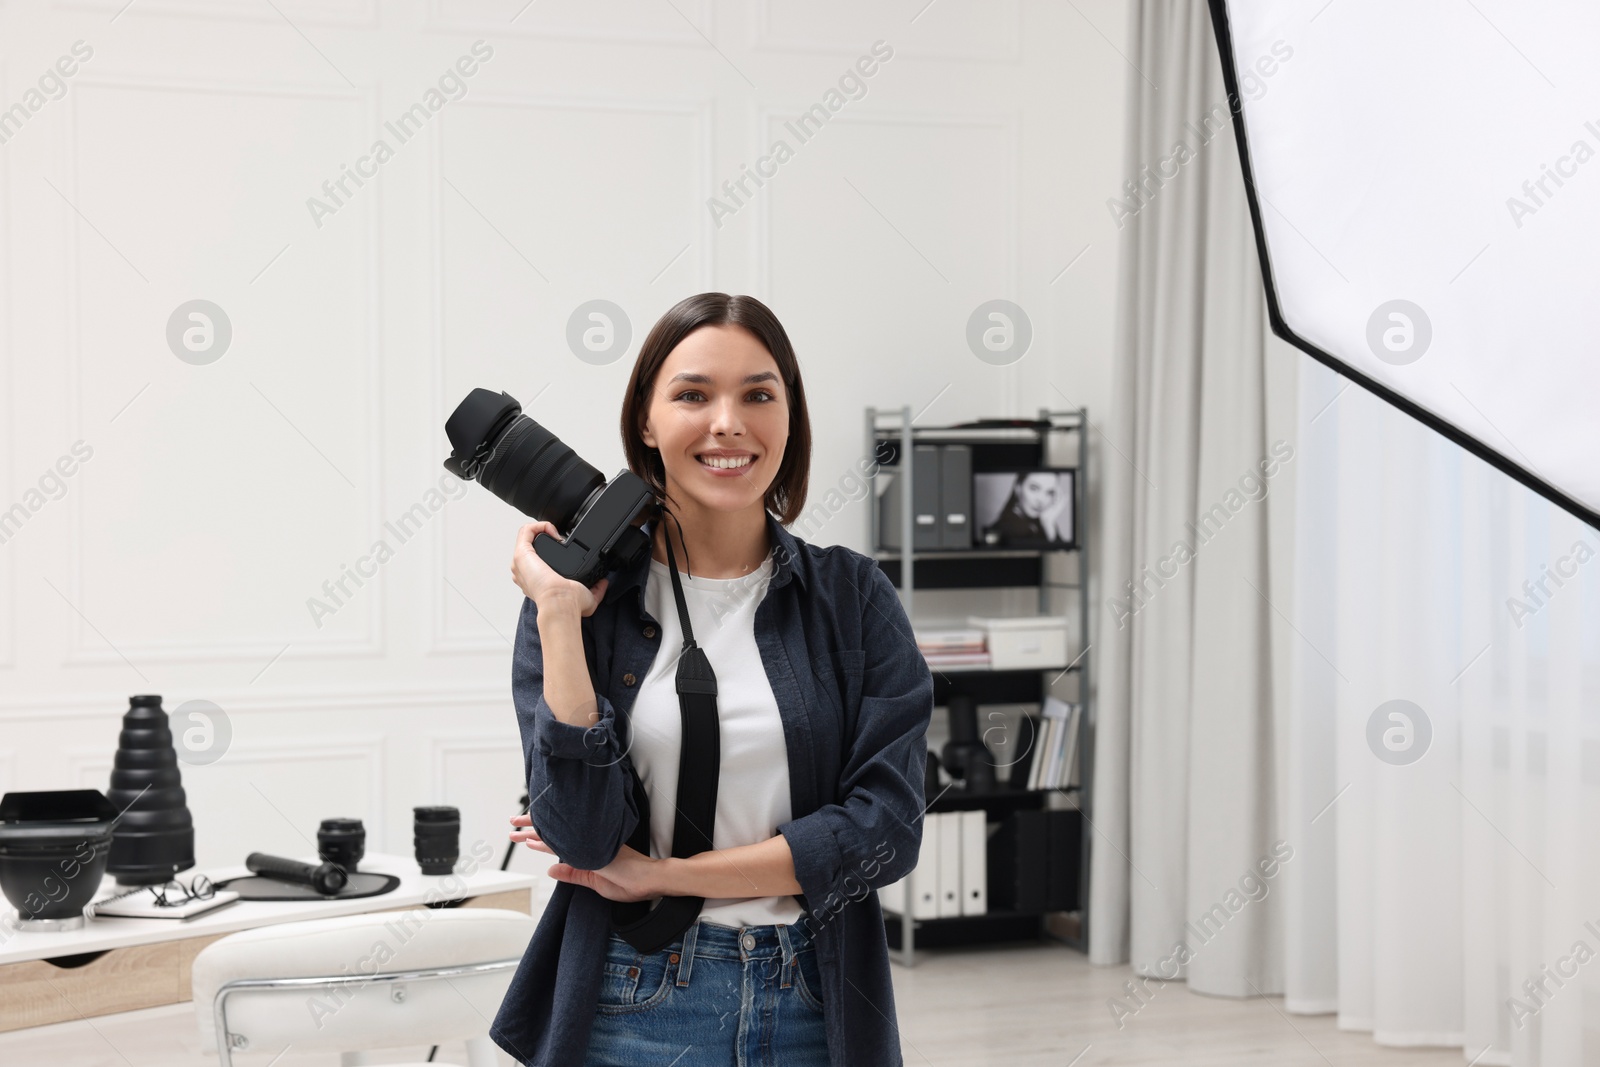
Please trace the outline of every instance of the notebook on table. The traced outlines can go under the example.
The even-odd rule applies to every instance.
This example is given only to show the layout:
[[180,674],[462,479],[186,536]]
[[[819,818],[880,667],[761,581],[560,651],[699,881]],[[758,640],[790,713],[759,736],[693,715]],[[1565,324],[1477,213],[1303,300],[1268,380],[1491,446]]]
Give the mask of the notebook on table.
[[162,905],[156,898],[151,887],[144,886],[92,902],[85,909],[85,915],[130,918],[187,919],[233,903],[239,899],[239,893],[227,890],[218,890],[208,899],[190,899],[182,903]]

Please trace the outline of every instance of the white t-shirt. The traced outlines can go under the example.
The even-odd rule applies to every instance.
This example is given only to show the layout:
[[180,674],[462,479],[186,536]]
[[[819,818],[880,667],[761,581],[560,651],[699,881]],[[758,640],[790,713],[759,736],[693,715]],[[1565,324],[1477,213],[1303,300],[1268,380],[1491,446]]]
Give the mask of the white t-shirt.
[[[781,716],[755,640],[754,617],[775,569],[772,555],[751,574],[735,579],[711,579],[679,573],[696,642],[703,649],[716,676],[720,742],[720,774],[712,842],[714,850],[759,843],[776,835],[778,825],[791,819],[789,769]],[[633,739],[629,755],[650,797],[652,857],[670,857],[675,824],[682,721],[675,679],[683,636],[667,564],[651,559],[645,589],[646,611],[661,624],[660,652],[640,685],[630,716]],[[724,926],[794,924],[804,913],[797,899],[787,896],[706,899],[699,917]]]

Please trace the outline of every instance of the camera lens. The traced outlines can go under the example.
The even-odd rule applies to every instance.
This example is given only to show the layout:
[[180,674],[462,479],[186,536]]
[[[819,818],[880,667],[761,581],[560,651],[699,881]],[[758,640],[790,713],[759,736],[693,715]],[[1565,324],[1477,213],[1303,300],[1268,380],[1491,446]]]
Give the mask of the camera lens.
[[355,818],[332,818],[322,820],[317,835],[318,852],[321,859],[338,865],[348,872],[356,871],[358,863],[364,855],[365,832],[362,820]]
[[477,480],[494,494],[523,513],[568,531],[589,499],[607,483],[603,475],[547,429],[522,413],[519,403],[509,395],[476,388],[458,406],[445,426],[453,451],[444,466],[460,477]]
[[459,810],[453,806],[419,806],[414,808],[414,840],[415,856],[424,875],[446,875],[451,874],[459,857],[459,833],[460,825]]
[[560,529],[570,529],[588,498],[605,484],[604,476],[552,433],[530,418],[519,414],[496,444],[480,478],[481,483],[497,496],[526,514],[552,523]]

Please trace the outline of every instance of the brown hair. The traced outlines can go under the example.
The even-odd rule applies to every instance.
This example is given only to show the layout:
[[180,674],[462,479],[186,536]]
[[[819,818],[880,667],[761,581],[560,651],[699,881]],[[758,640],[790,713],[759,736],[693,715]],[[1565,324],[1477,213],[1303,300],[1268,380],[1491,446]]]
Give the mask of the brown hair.
[[775,359],[784,387],[790,411],[789,433],[782,463],[765,495],[764,506],[786,527],[800,515],[807,497],[811,449],[809,418],[798,362],[786,332],[770,309],[752,296],[707,292],[685,298],[662,315],[645,338],[629,379],[619,425],[628,469],[646,481],[661,499],[666,495],[664,464],[657,449],[645,445],[642,439],[643,420],[649,406],[650,392],[660,367],[678,344],[693,331],[706,326],[739,325],[754,335]]

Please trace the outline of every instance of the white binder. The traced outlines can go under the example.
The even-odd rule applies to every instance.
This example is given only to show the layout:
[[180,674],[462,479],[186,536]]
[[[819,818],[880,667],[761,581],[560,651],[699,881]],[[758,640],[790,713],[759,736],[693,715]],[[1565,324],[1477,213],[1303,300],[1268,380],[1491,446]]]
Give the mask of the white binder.
[[961,915],[980,915],[987,913],[987,823],[986,812],[982,810],[960,811],[961,873]]
[[923,818],[922,837],[917,864],[909,878],[912,914],[914,919],[925,919],[938,918],[939,912],[940,836],[936,813],[926,813]]
[[963,894],[962,817],[966,812],[955,811],[936,814],[939,843],[938,867],[939,875],[939,895],[938,916],[942,918],[962,915]]
[[886,912],[892,912],[898,917],[904,913],[908,881],[908,877],[903,877],[895,882],[877,889],[881,908]]

